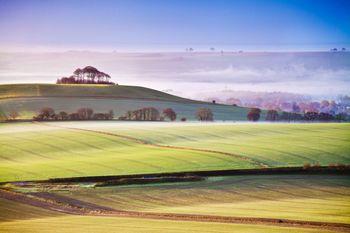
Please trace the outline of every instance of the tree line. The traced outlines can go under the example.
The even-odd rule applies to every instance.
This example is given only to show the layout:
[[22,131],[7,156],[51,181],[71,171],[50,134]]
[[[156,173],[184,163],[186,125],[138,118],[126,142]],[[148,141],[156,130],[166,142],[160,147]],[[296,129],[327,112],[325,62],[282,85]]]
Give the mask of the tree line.
[[[105,113],[96,113],[90,108],[81,108],[73,113],[68,113],[64,111],[56,113],[53,108],[47,107],[41,109],[37,115],[32,118],[36,121],[55,120],[59,121],[70,120],[110,120],[114,119],[113,109]],[[297,121],[316,122],[328,122],[332,121],[337,122],[347,121],[348,119],[346,114],[341,114],[333,115],[328,113],[308,112],[304,114],[289,112],[279,112],[275,110],[267,110],[264,120],[272,122],[276,121],[285,122]],[[160,112],[157,108],[151,107],[146,107],[130,111],[129,111],[124,115],[119,117],[118,120],[137,121],[162,121],[167,120],[172,121],[176,121],[177,117],[177,113],[171,108],[167,108]],[[198,108],[195,114],[196,119],[200,121],[214,121],[214,114],[210,108]],[[258,108],[251,108],[247,113],[247,119],[250,121],[259,121],[262,114],[262,110]],[[7,120],[14,120],[20,116],[16,111],[11,111],[7,117]],[[182,117],[179,121],[187,121],[187,117]]]
[[[265,120],[268,121],[306,121],[310,122],[315,121],[327,122],[332,121],[346,121],[348,116],[344,113],[339,113],[335,115],[328,113],[320,112],[322,113],[316,112],[307,112],[303,114],[299,113],[289,112],[279,112],[275,110],[268,110],[266,114],[266,116]],[[251,108],[247,115],[247,119],[250,121],[258,121],[260,118],[261,110],[258,108]]]
[[37,115],[33,117],[33,120],[38,121],[47,121],[51,120],[56,121],[80,120],[111,120],[114,118],[114,114],[112,110],[106,113],[94,113],[94,111],[90,108],[81,108],[76,111],[76,112],[72,113],[68,113],[64,111],[62,111],[58,113],[55,112],[53,108],[47,107],[41,109]]

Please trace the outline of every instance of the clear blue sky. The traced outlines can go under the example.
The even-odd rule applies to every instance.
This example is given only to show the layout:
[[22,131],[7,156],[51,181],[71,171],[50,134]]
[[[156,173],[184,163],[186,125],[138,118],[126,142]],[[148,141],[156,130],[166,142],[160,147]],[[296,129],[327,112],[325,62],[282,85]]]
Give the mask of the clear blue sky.
[[292,45],[309,46],[324,44],[350,44],[350,0],[225,0],[113,0],[52,0],[48,1],[32,0],[0,0],[0,46],[19,44],[27,46],[40,45],[53,47],[58,46],[77,47],[82,46],[118,48],[122,46],[135,45],[142,47],[172,46],[219,45]]

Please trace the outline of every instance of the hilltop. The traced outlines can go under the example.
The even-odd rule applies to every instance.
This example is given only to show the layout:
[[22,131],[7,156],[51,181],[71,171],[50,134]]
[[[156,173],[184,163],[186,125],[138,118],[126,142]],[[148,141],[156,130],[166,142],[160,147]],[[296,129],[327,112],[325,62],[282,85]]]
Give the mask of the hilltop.
[[75,84],[66,84],[62,85],[54,84],[7,84],[5,85],[0,85],[0,111],[3,115],[8,114],[12,111],[17,111],[20,115],[19,119],[31,119],[42,107],[51,107],[57,111],[64,111],[71,112],[83,107],[88,107],[98,111],[105,112],[109,110],[113,110],[116,116],[120,116],[131,110],[146,107],[154,107],[160,110],[171,107],[178,113],[178,117],[185,117],[190,120],[195,118],[195,113],[198,108],[203,107],[209,108],[213,111],[215,120],[246,120],[247,110],[246,108],[202,102],[188,99],[176,96],[152,89],[138,86],[111,85]]

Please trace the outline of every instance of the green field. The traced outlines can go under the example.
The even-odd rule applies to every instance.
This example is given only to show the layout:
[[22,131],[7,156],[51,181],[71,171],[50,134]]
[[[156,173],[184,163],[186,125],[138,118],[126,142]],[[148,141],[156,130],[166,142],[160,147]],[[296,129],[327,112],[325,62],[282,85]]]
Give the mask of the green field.
[[[152,89],[134,86],[83,85],[64,85],[42,84],[19,84],[15,85],[0,85],[0,121],[2,115],[7,115],[12,111],[18,111],[20,119],[30,119],[40,111],[44,107],[51,107],[57,112],[64,111],[69,112],[73,112],[82,107],[87,107],[91,108],[96,112],[106,112],[110,110],[114,111],[116,117],[124,115],[127,111],[134,110],[145,107],[154,107],[161,111],[166,108],[172,108],[178,113],[178,120],[184,116],[189,120],[194,120],[197,109],[201,107],[209,108],[213,111],[215,120],[230,120],[241,121],[246,119],[248,109],[240,107],[207,103],[190,100],[158,91]],[[262,118],[263,120],[265,112],[263,110]]]
[[89,189],[83,188],[77,190],[57,192],[61,195],[65,195],[75,199],[110,207],[117,209],[166,213],[180,213],[243,217],[256,217],[327,222],[350,223],[350,176],[302,175],[275,175],[251,176],[209,177],[206,181],[145,185],[129,185]]
[[[188,222],[155,220],[126,218],[104,217],[95,217],[81,216],[63,215],[51,216],[56,213],[48,213],[47,211],[26,205],[21,205],[15,202],[7,202],[0,198],[0,207],[10,209],[16,213],[17,219],[4,219],[4,212],[0,212],[0,232],[23,233],[55,233],[59,232],[72,233],[80,232],[93,233],[118,232],[139,233],[160,232],[181,233],[196,232],[229,233],[233,232],[240,233],[278,233],[282,231],[289,233],[330,233],[331,231],[316,229],[310,229],[282,227],[258,225],[212,223]],[[31,211],[35,211],[38,215],[34,216]],[[28,214],[32,216],[29,219]]]
[[[152,123],[80,122],[42,123],[9,123],[0,125],[0,181],[34,180],[61,177],[112,175],[154,173],[189,171],[258,168],[262,165],[270,167],[289,166],[301,166],[305,163],[319,163],[324,166],[333,163],[350,164],[350,124],[258,124],[210,123],[206,124],[194,123]],[[120,137],[126,135],[145,140],[151,144],[143,144],[131,139]],[[179,146],[185,148],[170,148],[157,146],[157,144]],[[67,129],[67,127],[74,127],[78,129],[90,129],[95,131],[87,131]],[[118,135],[105,134],[104,132],[118,133]]]
[[[38,180],[52,178],[173,172],[188,171],[234,169],[289,166],[301,166],[305,163],[327,165],[331,163],[350,164],[350,124],[345,123],[309,124],[277,124],[213,123],[121,122],[110,121],[102,122],[0,123],[0,181]],[[117,209],[147,212],[195,214],[240,217],[253,217],[339,223],[350,223],[350,187],[349,176],[322,175],[268,175],[250,176],[212,177],[200,182],[191,182],[120,186],[102,188],[54,189],[50,191],[59,195]],[[160,220],[154,220],[138,218],[75,216],[19,203],[0,198],[0,232],[148,232],[276,232],[332,232],[326,230],[262,225]]]
[[[340,223],[350,223],[350,181],[349,176],[305,175],[266,175],[264,176],[248,176],[212,177],[200,182],[187,182],[107,187],[93,189],[84,187],[78,189],[66,190],[57,189],[50,191],[60,195],[117,209],[166,213],[178,213],[229,216],[274,218],[283,219]],[[0,198],[0,232],[118,232],[240,232],[244,233],[275,232],[301,232],[334,232],[329,230],[285,227],[247,224],[230,224],[206,222],[155,220],[138,218],[75,216],[22,204]]]

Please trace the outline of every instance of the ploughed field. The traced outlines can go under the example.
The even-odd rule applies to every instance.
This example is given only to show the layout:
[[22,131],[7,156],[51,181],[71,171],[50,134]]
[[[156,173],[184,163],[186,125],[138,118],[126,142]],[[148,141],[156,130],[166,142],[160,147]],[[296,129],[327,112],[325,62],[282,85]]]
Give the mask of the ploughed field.
[[224,123],[154,123],[78,122],[53,122],[49,123],[14,123],[0,124],[0,182],[12,181],[39,180],[53,178],[95,176],[197,171],[296,166],[302,166],[306,163],[325,165],[335,163],[350,164],[350,124],[246,124]]
[[[151,89],[142,87],[117,85],[118,86],[104,85],[73,85],[66,84],[62,85],[50,84],[11,84],[7,85],[0,85],[0,120],[13,111],[19,112],[19,119],[31,119],[44,107],[51,107],[57,112],[64,111],[70,113],[75,112],[82,107],[87,107],[92,109],[96,112],[107,112],[112,109],[117,117],[124,115],[129,111],[147,107],[154,107],[161,111],[167,108],[172,108],[178,113],[178,119],[185,117],[189,120],[194,120],[196,112],[198,108],[210,108],[213,112],[216,120],[246,120],[246,116],[249,109],[241,107],[237,107],[226,105],[214,104],[191,100],[172,95]],[[262,120],[265,116],[265,110],[262,113]]]
[[350,175],[261,175],[215,176],[188,182],[119,185],[94,188],[94,183],[63,183],[21,182],[28,180],[40,180],[52,178],[118,175],[176,172],[204,171],[274,167],[302,166],[306,163],[326,165],[333,163],[350,164],[350,124],[262,124],[222,123],[110,122],[77,122],[11,123],[0,124],[0,182],[21,181],[0,185],[0,232],[197,232],[294,232],[348,232],[350,228]]

